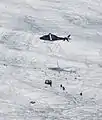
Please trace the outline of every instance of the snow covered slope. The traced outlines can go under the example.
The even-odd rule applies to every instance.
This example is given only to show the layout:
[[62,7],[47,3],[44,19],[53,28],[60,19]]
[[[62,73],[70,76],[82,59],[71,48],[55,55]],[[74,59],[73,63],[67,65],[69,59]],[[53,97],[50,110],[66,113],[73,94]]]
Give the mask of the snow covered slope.
[[[38,1],[30,0],[0,0],[0,120],[102,120],[102,54],[102,11],[101,13],[102,6],[102,2],[99,0],[62,0],[36,0]],[[50,32],[60,36],[67,36],[70,32],[73,38],[69,43],[65,41],[51,43],[47,42],[45,43],[38,38],[42,35],[47,34]],[[52,87],[44,83],[46,79],[52,80]],[[65,91],[60,87],[61,83],[65,87]],[[36,102],[33,104],[29,103],[32,101]],[[82,96],[79,94],[82,93]]]

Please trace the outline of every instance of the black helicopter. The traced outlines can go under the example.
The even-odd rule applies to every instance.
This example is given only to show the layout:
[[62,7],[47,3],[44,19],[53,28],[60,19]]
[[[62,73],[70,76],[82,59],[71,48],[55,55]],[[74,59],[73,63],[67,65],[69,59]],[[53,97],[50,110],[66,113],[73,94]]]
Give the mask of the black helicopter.
[[59,37],[53,34],[49,33],[48,35],[45,35],[39,38],[42,40],[47,41],[58,41],[63,40],[63,41],[67,40],[69,42],[70,39],[71,41],[71,35],[70,34],[66,37]]

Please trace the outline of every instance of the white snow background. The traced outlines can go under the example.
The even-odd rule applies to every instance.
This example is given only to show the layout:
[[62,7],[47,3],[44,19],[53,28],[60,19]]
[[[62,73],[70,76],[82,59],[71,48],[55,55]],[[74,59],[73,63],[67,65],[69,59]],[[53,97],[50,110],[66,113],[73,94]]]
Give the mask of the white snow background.
[[[102,120],[102,1],[100,0],[34,0],[0,0],[0,120]],[[45,34],[47,34],[50,32],[59,36],[66,36],[71,33],[73,39],[69,42],[66,41],[54,42],[53,43],[40,41],[39,37]],[[46,79],[52,80],[52,87],[44,83]],[[55,68],[57,67],[62,71],[52,70],[48,68]],[[65,91],[60,86],[61,83],[65,88]],[[30,104],[31,100],[35,102],[35,104]],[[82,96],[79,95],[82,91]]]

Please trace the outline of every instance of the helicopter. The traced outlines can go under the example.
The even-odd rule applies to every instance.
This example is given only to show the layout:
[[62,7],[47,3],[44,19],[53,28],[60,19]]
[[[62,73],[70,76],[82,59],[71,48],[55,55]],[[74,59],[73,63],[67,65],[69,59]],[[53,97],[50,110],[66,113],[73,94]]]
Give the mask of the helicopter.
[[69,42],[70,39],[71,41],[71,35],[70,34],[66,37],[59,37],[53,34],[49,33],[48,35],[45,35],[39,38],[42,40],[47,41],[61,41],[61,40],[65,41],[65,40]]

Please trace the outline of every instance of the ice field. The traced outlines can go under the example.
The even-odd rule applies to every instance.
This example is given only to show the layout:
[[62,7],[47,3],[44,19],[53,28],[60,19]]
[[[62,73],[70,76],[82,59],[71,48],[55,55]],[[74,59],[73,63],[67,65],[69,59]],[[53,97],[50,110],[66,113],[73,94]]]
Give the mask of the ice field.
[[[102,1],[100,0],[58,0],[17,0],[0,0],[0,120],[102,120],[102,11]],[[47,34],[50,32],[59,36],[66,36],[71,33],[72,39],[70,42],[65,41],[53,42],[44,42],[38,38],[45,34]],[[52,80],[52,87],[44,83],[46,79]],[[60,87],[61,83],[65,87],[65,91]],[[36,102],[33,104],[29,103],[32,101]],[[82,93],[82,96],[79,94]]]

